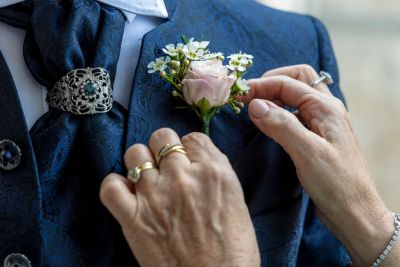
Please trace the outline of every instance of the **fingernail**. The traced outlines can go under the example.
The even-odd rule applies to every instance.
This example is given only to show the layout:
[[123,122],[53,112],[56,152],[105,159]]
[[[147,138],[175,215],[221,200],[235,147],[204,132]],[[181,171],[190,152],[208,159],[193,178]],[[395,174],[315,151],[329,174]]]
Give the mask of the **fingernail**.
[[258,99],[254,100],[253,100],[250,105],[250,111],[251,115],[257,119],[261,119],[261,118],[265,117],[270,108],[269,107],[265,101]]

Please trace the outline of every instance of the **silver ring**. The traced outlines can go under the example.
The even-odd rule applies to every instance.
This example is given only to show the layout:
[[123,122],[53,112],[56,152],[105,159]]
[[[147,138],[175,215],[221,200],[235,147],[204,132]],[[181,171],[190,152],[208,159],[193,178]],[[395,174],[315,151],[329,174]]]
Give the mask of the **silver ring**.
[[76,69],[69,72],[59,80],[48,94],[47,99],[50,106],[60,110],[78,115],[89,115],[101,113],[105,113],[111,110],[113,102],[112,93],[112,88],[110,74],[104,68],[87,68],[83,69]]
[[317,80],[312,83],[311,87],[315,88],[317,86],[321,83],[325,83],[325,84],[329,85],[334,83],[334,81],[332,77],[329,73],[324,71],[320,71],[320,76]]

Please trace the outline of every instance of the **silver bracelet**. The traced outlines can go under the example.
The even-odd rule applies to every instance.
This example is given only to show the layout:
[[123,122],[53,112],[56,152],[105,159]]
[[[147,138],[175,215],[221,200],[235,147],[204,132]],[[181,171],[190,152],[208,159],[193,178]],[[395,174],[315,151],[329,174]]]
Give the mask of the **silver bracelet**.
[[371,266],[372,267],[376,267],[381,265],[381,264],[390,252],[399,237],[400,233],[400,214],[394,214],[393,212],[395,226],[396,228],[392,237],[389,243],[383,252]]

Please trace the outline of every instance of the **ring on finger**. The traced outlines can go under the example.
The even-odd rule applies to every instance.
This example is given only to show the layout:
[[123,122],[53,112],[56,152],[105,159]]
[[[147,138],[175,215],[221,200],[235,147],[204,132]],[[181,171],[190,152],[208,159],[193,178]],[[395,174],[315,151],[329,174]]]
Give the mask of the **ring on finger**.
[[171,153],[177,152],[182,154],[187,155],[187,153],[186,149],[183,145],[179,144],[173,145],[168,144],[163,147],[162,147],[156,156],[156,161],[158,166],[163,158]]
[[329,73],[324,71],[320,71],[320,77],[310,85],[312,86],[310,87],[314,88],[319,85],[319,84],[324,83],[328,85],[330,85],[334,83],[334,81],[332,77]]
[[133,168],[128,171],[128,175],[127,176],[128,180],[129,180],[135,184],[138,183],[141,177],[141,173],[148,170],[153,169],[157,169],[157,166],[151,162],[146,162],[141,165]]

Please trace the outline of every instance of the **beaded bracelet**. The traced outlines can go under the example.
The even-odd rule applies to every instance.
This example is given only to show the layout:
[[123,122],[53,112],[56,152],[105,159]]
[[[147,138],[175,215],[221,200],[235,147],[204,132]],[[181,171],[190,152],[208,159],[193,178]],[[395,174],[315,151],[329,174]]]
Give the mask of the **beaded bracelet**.
[[371,266],[371,267],[375,267],[380,266],[383,261],[390,252],[399,237],[400,233],[400,214],[394,214],[393,212],[395,226],[396,228],[392,237],[389,243],[383,252]]

